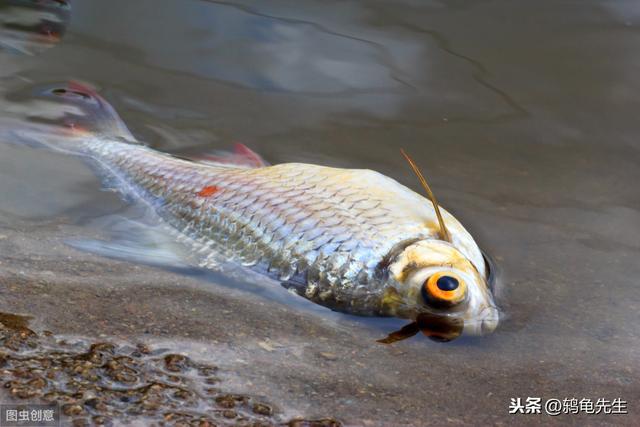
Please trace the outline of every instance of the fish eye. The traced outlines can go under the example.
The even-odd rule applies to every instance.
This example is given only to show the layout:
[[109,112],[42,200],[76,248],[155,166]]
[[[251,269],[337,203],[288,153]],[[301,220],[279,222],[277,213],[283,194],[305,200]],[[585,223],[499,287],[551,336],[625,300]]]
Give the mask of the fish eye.
[[421,293],[423,298],[426,303],[436,307],[448,307],[459,304],[465,299],[467,291],[465,282],[455,275],[449,272],[435,273],[425,281],[421,289]]

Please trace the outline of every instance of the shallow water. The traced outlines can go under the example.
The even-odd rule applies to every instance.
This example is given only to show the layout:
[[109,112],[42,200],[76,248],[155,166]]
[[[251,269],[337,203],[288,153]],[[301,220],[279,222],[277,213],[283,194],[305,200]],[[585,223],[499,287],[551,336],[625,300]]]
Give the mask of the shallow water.
[[[640,7],[633,1],[530,2],[494,1],[299,2],[115,1],[74,1],[63,39],[31,42],[20,49],[0,49],[1,136],[8,141],[7,129],[25,125],[39,88],[76,78],[97,86],[137,136],[160,150],[182,153],[225,148],[240,140],[273,163],[298,161],[377,170],[417,189],[416,182],[398,151],[402,146],[420,162],[442,204],[459,218],[499,267],[499,303],[508,315],[494,335],[439,344],[421,336],[386,347],[374,342],[400,324],[392,320],[368,320],[332,313],[272,287],[263,288],[179,267],[169,269],[121,261],[74,249],[69,240],[110,237],[117,218],[136,218],[137,212],[112,193],[101,191],[100,182],[82,160],[25,146],[0,143],[0,312],[32,316],[29,329],[90,343],[108,341],[131,346],[141,343],[220,367],[225,373],[224,391],[263,400],[277,409],[272,422],[284,422],[298,416],[313,419],[333,417],[348,425],[540,424],[635,425],[640,417],[639,255],[640,251],[640,124],[638,120],[640,80]],[[510,397],[621,399],[629,401],[629,415],[508,415]]]

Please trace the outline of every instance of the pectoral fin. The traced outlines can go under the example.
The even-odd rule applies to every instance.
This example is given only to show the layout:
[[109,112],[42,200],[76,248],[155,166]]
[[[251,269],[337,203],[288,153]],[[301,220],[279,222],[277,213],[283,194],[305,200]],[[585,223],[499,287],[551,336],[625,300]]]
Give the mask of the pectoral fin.
[[417,320],[418,328],[426,336],[432,340],[440,342],[446,342],[451,341],[459,337],[462,333],[464,326],[464,322],[460,319],[424,313],[418,316]]
[[385,338],[377,340],[377,342],[385,344],[391,344],[395,342],[410,338],[414,336],[419,332],[420,332],[420,328],[417,322],[412,322],[399,330],[391,333]]

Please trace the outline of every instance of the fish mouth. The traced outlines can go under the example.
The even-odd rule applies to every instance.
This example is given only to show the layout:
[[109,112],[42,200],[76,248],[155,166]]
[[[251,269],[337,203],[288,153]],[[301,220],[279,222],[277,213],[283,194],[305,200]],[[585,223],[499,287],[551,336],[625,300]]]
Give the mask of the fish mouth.
[[498,326],[500,318],[499,311],[496,307],[485,307],[475,319],[465,322],[465,333],[471,335],[487,335],[495,331]]
[[489,334],[495,331],[498,326],[500,319],[499,310],[495,307],[489,307],[485,308],[481,314],[482,318],[481,325],[481,335]]

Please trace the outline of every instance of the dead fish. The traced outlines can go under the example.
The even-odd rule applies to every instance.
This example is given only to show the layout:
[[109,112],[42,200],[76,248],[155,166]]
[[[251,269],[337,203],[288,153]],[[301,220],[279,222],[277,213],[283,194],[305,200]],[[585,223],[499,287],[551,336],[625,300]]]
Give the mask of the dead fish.
[[84,156],[98,165],[107,175],[117,178],[120,191],[143,199],[176,232],[193,253],[198,254],[200,266],[215,269],[225,263],[235,263],[277,279],[286,288],[316,303],[336,311],[365,316],[390,316],[411,320],[408,326],[380,341],[388,343],[422,332],[433,339],[444,341],[456,338],[461,333],[478,335],[492,332],[499,323],[499,312],[488,284],[489,271],[478,245],[457,219],[440,206],[413,160],[402,151],[427,193],[425,198],[389,177],[371,170],[335,168],[303,163],[266,164],[261,157],[244,146],[238,146],[234,154],[223,156],[209,156],[203,161],[187,160],[157,151],[137,141],[110,105],[92,89],[79,83],[72,83],[48,93],[72,107],[63,118],[67,135],[42,142],[56,149]]

